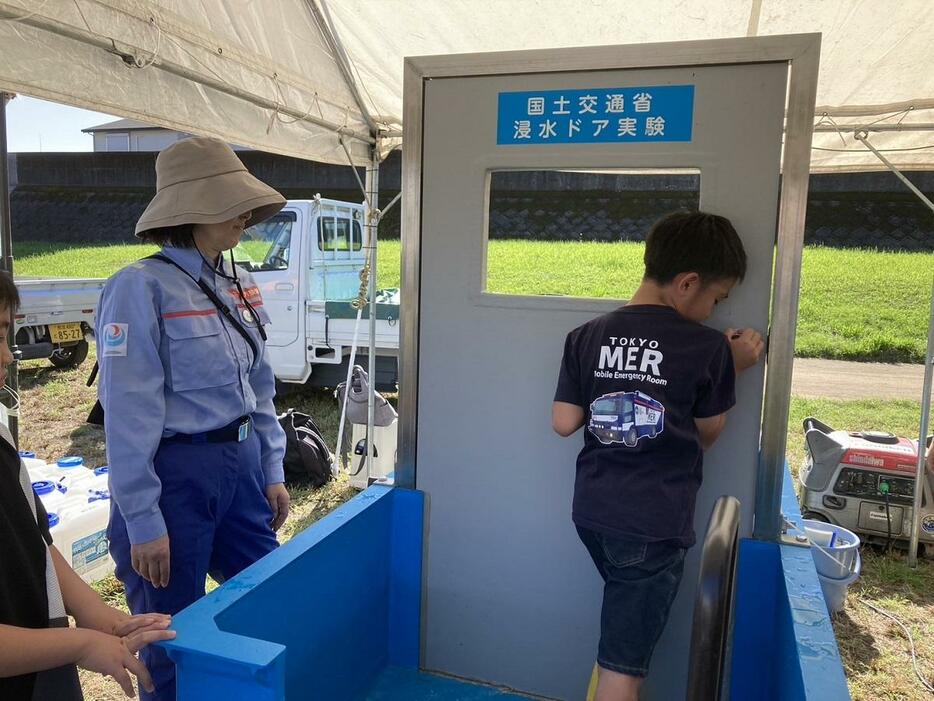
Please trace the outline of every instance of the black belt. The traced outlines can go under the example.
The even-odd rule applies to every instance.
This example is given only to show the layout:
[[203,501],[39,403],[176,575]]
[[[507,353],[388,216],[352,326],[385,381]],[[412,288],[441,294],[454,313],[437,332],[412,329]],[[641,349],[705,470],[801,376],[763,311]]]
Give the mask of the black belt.
[[252,423],[249,415],[237,419],[226,426],[212,431],[194,434],[177,433],[171,436],[163,438],[162,441],[168,443],[184,443],[188,444],[211,443],[242,442],[248,438],[252,429]]

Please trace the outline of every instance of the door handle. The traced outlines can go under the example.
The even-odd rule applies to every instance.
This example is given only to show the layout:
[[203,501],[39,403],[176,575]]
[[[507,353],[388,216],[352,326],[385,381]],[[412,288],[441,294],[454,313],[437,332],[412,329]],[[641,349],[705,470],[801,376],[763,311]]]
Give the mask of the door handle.
[[294,291],[294,285],[291,283],[277,283],[275,286],[275,291],[280,292],[290,292]]

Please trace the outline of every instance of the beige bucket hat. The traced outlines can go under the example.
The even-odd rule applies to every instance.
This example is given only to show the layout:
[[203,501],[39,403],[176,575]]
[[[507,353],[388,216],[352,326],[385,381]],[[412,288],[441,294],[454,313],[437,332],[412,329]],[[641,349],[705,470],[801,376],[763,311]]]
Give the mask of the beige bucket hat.
[[213,224],[230,220],[247,211],[251,211],[250,225],[265,220],[280,210],[287,201],[280,193],[251,175],[229,145],[219,139],[206,137],[191,137],[180,141],[161,151],[156,159],[157,193],[138,220],[135,230],[137,236],[150,229],[187,224]]

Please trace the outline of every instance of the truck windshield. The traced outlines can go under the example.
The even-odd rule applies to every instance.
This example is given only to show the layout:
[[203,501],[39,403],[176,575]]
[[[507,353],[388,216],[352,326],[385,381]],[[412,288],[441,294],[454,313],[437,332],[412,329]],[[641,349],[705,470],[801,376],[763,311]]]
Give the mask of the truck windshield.
[[234,250],[234,256],[237,264],[252,272],[259,271],[284,270],[289,267],[290,246],[293,226],[296,220],[295,212],[283,211],[266,220],[246,229],[240,243]]
[[593,414],[608,415],[618,414],[617,401],[610,399],[603,399],[594,403],[593,410]]

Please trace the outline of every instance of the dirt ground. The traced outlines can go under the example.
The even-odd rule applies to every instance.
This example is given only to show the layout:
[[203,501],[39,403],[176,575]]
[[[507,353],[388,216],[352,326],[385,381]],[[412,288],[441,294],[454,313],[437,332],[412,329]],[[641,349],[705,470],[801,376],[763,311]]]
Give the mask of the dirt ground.
[[807,398],[821,398],[845,400],[857,400],[864,399],[889,400],[900,399],[921,401],[924,368],[924,364],[904,364],[862,363],[821,359],[795,358],[792,385],[792,395]]

